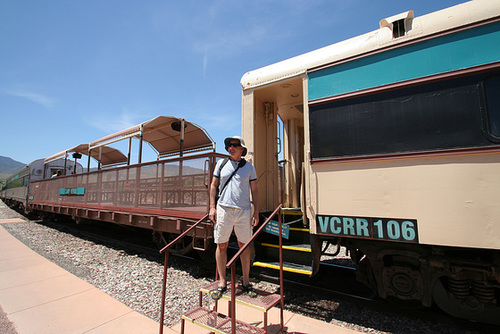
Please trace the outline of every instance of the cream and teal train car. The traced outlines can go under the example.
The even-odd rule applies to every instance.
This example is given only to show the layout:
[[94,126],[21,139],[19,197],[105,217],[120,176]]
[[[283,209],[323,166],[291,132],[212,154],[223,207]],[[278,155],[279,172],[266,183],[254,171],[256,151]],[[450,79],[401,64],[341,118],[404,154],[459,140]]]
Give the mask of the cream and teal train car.
[[28,211],[28,203],[31,198],[28,196],[29,192],[30,182],[50,178],[55,175],[61,175],[72,174],[73,172],[82,173],[83,169],[81,165],[77,163],[76,170],[74,161],[64,161],[64,159],[58,159],[46,164],[43,159],[38,159],[23,167],[17,171],[6,180],[5,184],[0,191],[0,199],[10,206],[26,212]]
[[305,227],[310,230],[312,251],[312,275],[318,269],[321,247],[326,241],[346,246],[356,265],[358,279],[377,291],[380,297],[429,306],[434,303],[455,316],[499,324],[500,278],[500,0],[476,0],[418,17],[411,11],[380,20],[378,30],[246,73],[242,78],[242,133],[248,147],[248,157],[257,167],[261,211],[271,211],[281,202],[286,208],[302,211]]

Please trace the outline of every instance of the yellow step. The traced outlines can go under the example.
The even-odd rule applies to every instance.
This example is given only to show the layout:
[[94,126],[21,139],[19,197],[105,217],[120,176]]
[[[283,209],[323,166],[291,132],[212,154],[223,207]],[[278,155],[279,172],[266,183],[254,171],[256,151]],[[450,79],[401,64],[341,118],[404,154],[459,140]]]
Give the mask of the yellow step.
[[[289,250],[298,251],[311,253],[311,249],[309,248],[299,247],[291,245],[283,245],[282,248],[286,250]],[[272,244],[266,243],[261,243],[261,246],[269,247],[274,248],[279,248],[279,245]]]
[[[307,269],[303,269],[296,267],[291,266],[287,266],[284,263],[283,267],[283,271],[291,272],[301,274],[308,275],[312,275],[312,268],[311,270]],[[251,265],[264,268],[268,268],[278,270],[280,269],[279,262],[278,264],[274,263],[268,263],[256,261]]]

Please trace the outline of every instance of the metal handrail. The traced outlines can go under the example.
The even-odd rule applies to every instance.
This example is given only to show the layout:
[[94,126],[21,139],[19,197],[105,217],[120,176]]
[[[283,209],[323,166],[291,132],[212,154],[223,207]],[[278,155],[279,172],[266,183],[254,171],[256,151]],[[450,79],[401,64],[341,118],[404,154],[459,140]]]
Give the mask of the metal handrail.
[[[163,210],[173,206],[188,204],[196,208],[197,220],[200,214],[209,211],[209,185],[217,159],[224,158],[228,156],[214,152],[149,162],[125,166],[109,168],[94,171],[38,180],[30,182],[29,195],[35,195],[35,199],[27,201],[28,206],[33,206],[37,204],[52,203],[65,207],[75,204],[91,209],[96,205],[119,207],[127,212],[127,208],[139,206],[137,201],[142,201],[141,206],[148,209]],[[188,171],[169,174],[164,170],[184,164],[188,165],[188,161],[190,166],[201,163],[205,163],[204,167],[195,172]],[[59,192],[60,188],[74,188],[77,187],[85,187],[85,196],[68,196],[60,199]],[[189,184],[184,184],[179,182],[174,185],[169,185],[178,179],[189,179]],[[152,172],[142,174],[142,169],[146,167]],[[173,203],[165,199],[166,195],[172,197]],[[191,196],[182,196],[186,192],[193,192]],[[111,188],[103,188],[105,184],[109,184]],[[37,186],[36,195],[32,191]],[[103,196],[107,196],[105,202],[103,202]],[[208,158],[208,167],[205,162]],[[147,183],[150,187],[144,188]]]
[[193,225],[191,226],[167,245],[160,250],[160,254],[165,253],[164,266],[164,270],[162,288],[161,314],[160,323],[160,328],[159,333],[161,334],[163,333],[164,321],[165,305],[166,293],[167,273],[168,267],[169,249],[184,237],[188,233],[201,223],[207,218],[209,214],[207,214]]
[[[282,208],[282,204],[280,204],[267,219],[252,236],[250,240],[233,256],[231,260],[227,263],[226,268],[231,268],[231,301],[230,305],[231,311],[230,310],[231,319],[232,333],[235,334],[236,332],[236,291],[235,287],[236,275],[236,266],[235,264],[237,260],[262,231],[269,222]],[[280,310],[280,320],[281,332],[282,334],[284,329],[283,316],[284,305],[283,294],[283,268],[282,245],[282,217],[281,212],[278,216],[279,228],[278,232],[279,238],[279,248],[280,270],[280,301],[281,305]]]
[[[199,154],[167,159],[163,159],[140,163],[122,166],[115,166],[107,168],[103,168],[100,170],[96,170],[84,172],[76,174],[68,175],[61,175],[56,179],[61,179],[65,177],[69,178],[89,174],[95,174],[119,169],[120,170],[130,169],[140,167],[144,167],[157,164],[164,163],[171,163],[207,158],[212,158],[210,157],[219,158],[224,158],[228,156],[224,154],[213,152]],[[44,182],[48,182],[55,179],[48,178],[39,180],[31,181],[33,183]]]

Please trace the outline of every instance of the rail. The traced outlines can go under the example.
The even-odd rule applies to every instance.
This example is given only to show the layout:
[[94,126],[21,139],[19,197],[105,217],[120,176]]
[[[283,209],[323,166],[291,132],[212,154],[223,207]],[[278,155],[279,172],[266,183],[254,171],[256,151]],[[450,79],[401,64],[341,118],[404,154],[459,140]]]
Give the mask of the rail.
[[208,213],[193,225],[186,230],[167,245],[160,250],[160,254],[165,253],[164,266],[164,270],[162,288],[161,312],[160,325],[160,329],[159,333],[161,334],[163,333],[164,321],[165,305],[166,293],[167,273],[168,267],[169,253],[169,249],[184,237],[188,233],[195,228],[205,220],[207,219]]
[[[280,204],[259,228],[252,236],[250,240],[237,252],[227,264],[225,268],[231,268],[231,299],[230,308],[232,333],[235,334],[236,332],[236,291],[235,287],[236,277],[236,262],[242,254],[262,231],[271,220],[282,208],[282,204]],[[282,244],[282,233],[278,233],[279,237],[279,248],[280,270],[280,319],[281,333],[283,333],[284,326],[283,319],[284,302],[283,297],[283,267]],[[282,231],[282,215],[278,213],[279,231]]]
[[208,211],[209,201],[209,183],[217,159],[227,156],[213,152],[209,153],[155,161],[127,166],[116,167],[40,180],[33,181],[29,190],[29,203],[35,205],[71,206],[86,209],[101,209],[111,208],[125,212],[134,209],[140,209],[153,214],[159,214],[163,211],[183,212],[188,211],[192,213],[193,218],[198,219]]

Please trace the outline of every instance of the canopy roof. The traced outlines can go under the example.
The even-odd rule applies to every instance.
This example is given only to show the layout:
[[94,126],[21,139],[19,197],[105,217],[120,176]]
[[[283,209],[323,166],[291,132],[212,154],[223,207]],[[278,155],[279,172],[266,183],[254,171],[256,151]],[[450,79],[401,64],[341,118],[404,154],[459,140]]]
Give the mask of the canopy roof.
[[[91,151],[91,157],[98,161],[100,160],[103,166],[113,165],[127,162],[127,157],[120,151],[114,148],[107,146],[101,146],[102,152],[95,150]],[[45,163],[51,162],[60,158],[65,158],[66,154],[74,153],[78,153],[83,154],[88,156],[89,152],[89,144],[80,144],[80,145],[73,147],[55,154],[45,159]]]
[[[181,151],[185,152],[202,150],[215,148],[215,143],[204,129],[194,123],[188,122],[180,118],[168,116],[158,116],[158,117],[129,128],[107,136],[90,143],[91,149],[96,147],[132,137],[140,138],[142,133],[142,139],[147,142],[157,151],[160,156],[175,154]],[[181,126],[181,122],[184,122],[184,141],[181,149],[181,141],[182,135]]]
[[[89,144],[81,144],[55,154],[45,159],[45,163],[51,162],[60,158],[65,158],[70,153],[78,153],[86,155],[90,155],[104,166],[115,165],[127,162],[127,157],[120,151],[106,145],[122,140],[134,137],[147,142],[156,150],[159,156],[164,156],[203,150],[215,149],[215,144],[211,138],[205,130],[197,125],[179,118],[168,116],[158,116],[158,117],[94,141]],[[184,123],[184,132],[181,131],[181,124]]]

